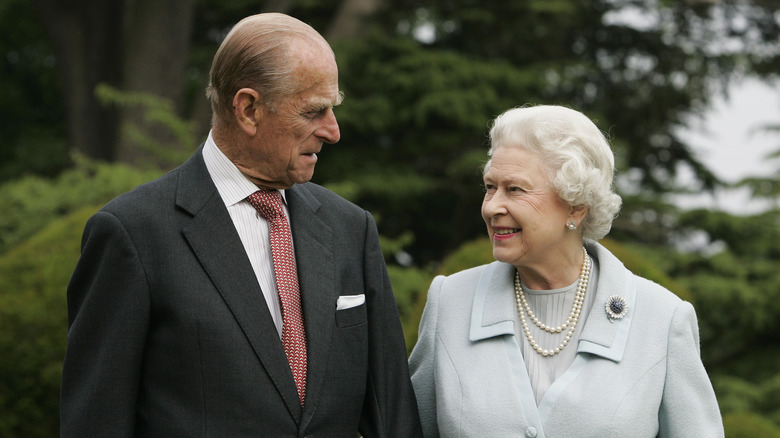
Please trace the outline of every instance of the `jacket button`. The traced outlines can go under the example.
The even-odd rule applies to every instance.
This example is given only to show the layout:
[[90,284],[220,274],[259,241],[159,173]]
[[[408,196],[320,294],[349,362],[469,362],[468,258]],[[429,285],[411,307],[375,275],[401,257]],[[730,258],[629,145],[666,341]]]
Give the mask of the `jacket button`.
[[526,429],[525,434],[525,436],[528,438],[535,438],[537,435],[537,430],[535,427],[531,426],[530,426]]

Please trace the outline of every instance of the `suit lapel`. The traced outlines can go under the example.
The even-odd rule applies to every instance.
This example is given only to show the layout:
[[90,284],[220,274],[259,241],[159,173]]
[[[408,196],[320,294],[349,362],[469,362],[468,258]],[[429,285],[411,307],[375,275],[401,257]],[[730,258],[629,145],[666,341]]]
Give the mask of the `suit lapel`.
[[284,400],[291,415],[299,422],[301,409],[291,372],[281,342],[279,338],[255,275],[229,214],[209,175],[200,150],[182,166],[178,184],[176,204],[192,216],[191,222],[183,226],[182,231],[193,251],[244,332],[256,354]]
[[508,359],[507,376],[513,376],[505,381],[509,384],[514,383],[518,397],[519,410],[518,416],[524,419],[526,423],[536,425],[538,437],[543,438],[542,419],[535,398],[531,382],[522,354],[520,344],[522,340],[515,337],[515,316],[517,311],[513,284],[515,269],[512,265],[499,262],[493,262],[485,267],[477,286],[472,307],[469,337],[473,343],[499,337],[504,339],[500,345]]
[[318,217],[320,203],[309,191],[305,185],[296,185],[286,191],[286,196],[289,208],[304,318],[307,336],[308,361],[307,384],[304,422],[313,415],[319,401],[328,362],[328,353],[334,329],[335,313],[338,291],[335,290],[335,279],[334,256],[331,249],[333,236],[330,227]]
[[[624,354],[627,341],[633,318],[636,299],[636,287],[634,275],[613,255],[604,247],[594,242],[586,242],[586,247],[591,254],[595,253],[597,261],[599,265],[598,282],[595,299],[589,315],[585,322],[578,346],[578,352],[594,354],[616,362],[620,362]],[[607,317],[604,307],[607,301],[612,295],[619,295],[628,303],[628,310],[625,316],[617,321],[611,322]]]
[[472,308],[469,337],[471,341],[478,341],[502,335],[514,335],[514,313],[516,309],[514,305],[513,285],[512,281],[514,273],[514,268],[508,264],[497,262],[493,262],[486,267],[478,283]]

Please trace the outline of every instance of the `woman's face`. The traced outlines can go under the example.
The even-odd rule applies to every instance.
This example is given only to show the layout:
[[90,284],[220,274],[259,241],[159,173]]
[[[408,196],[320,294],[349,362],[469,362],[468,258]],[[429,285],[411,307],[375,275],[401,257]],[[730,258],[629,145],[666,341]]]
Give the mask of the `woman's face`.
[[511,264],[517,267],[555,264],[562,251],[566,250],[567,233],[566,224],[572,210],[569,205],[559,198],[547,181],[547,168],[538,155],[517,147],[507,146],[500,146],[494,153],[490,166],[484,177],[485,195],[481,210],[493,247],[493,254],[496,260]]

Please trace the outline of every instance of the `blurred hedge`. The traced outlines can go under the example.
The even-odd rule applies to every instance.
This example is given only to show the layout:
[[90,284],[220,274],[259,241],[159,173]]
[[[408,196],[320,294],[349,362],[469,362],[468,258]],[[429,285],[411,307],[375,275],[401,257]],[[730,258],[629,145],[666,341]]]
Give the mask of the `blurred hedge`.
[[66,345],[67,316],[66,287],[80,253],[80,239],[87,218],[110,199],[160,175],[160,170],[140,170],[123,164],[109,164],[77,159],[77,166],[53,178],[29,176],[3,184],[0,188],[0,350],[3,354],[0,358],[0,437],[57,437],[59,422],[59,389],[62,362]]
[[77,165],[52,179],[36,176],[28,176],[0,185],[0,254],[29,237],[53,220],[59,218],[84,206],[104,204],[116,196],[160,175],[161,170],[142,170],[123,164],[109,164],[76,158]]
[[728,438],[780,438],[780,429],[772,422],[756,414],[748,413],[734,413],[724,415],[724,419],[725,436]]
[[59,390],[62,363],[66,345],[67,316],[66,303],[66,286],[79,255],[81,234],[87,218],[96,211],[97,207],[86,207],[55,221],[26,241],[0,257],[0,349],[3,353],[0,357],[0,437],[56,437],[59,421]]

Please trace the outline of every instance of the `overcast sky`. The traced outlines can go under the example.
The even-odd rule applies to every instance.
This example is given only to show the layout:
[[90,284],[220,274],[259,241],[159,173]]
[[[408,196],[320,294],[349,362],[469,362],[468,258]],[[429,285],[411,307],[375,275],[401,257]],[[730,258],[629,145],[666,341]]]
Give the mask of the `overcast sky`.
[[[718,98],[703,120],[695,122],[684,135],[697,155],[717,176],[728,182],[735,182],[747,176],[768,176],[780,169],[780,160],[767,160],[766,155],[775,150],[780,149],[780,133],[758,132],[761,126],[769,124],[780,124],[780,93],[777,85],[773,86],[754,80],[748,80],[734,87],[728,100]],[[763,208],[763,204],[750,201],[744,192],[719,194],[714,200],[710,197],[684,197],[685,206],[706,207],[729,211],[735,213],[754,213]]]

